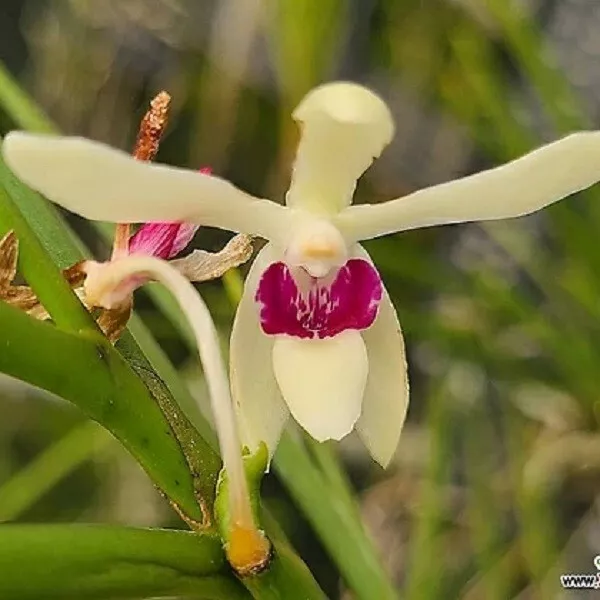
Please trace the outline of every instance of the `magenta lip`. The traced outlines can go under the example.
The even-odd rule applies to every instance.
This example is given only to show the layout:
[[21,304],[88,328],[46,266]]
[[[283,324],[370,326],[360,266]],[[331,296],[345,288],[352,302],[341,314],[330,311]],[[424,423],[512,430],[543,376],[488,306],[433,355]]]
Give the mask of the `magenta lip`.
[[308,278],[303,282],[301,291],[288,266],[281,262],[272,263],[265,271],[260,280],[255,298],[260,307],[260,320],[263,331],[269,335],[285,334],[304,339],[332,337],[346,330],[362,330],[368,328],[376,318],[378,307],[382,297],[383,287],[379,274],[369,262],[361,259],[350,259],[339,270],[332,281],[323,279]]

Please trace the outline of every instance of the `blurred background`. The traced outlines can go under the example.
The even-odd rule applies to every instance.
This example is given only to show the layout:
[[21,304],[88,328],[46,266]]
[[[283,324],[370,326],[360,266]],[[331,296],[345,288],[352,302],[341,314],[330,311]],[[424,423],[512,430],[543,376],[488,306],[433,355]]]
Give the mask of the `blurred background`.
[[[600,116],[600,5],[594,0],[262,0],[3,0],[0,6],[0,60],[63,131],[130,148],[150,99],[163,88],[174,97],[170,123],[158,160],[194,168],[207,165],[249,192],[281,201],[288,184],[298,134],[289,114],[302,95],[319,82],[343,78],[370,85],[389,103],[398,127],[395,140],[360,182],[356,202],[377,202],[503,162],[574,129],[597,127]],[[411,232],[368,243],[400,316],[407,344],[412,390],[408,421],[392,467],[384,472],[371,461],[356,439],[350,438],[338,447],[360,500],[363,517],[403,597],[419,599],[491,599],[559,597],[557,572],[594,572],[592,558],[600,552],[600,245],[600,188],[534,216],[505,223],[451,226]],[[2,378],[0,392],[0,521],[78,521],[175,525],[175,516],[131,458],[106,434],[61,401]],[[314,534],[272,473],[264,483],[266,498],[330,597],[350,597]],[[200,399],[206,394],[195,356],[149,297],[139,293],[136,307]],[[234,311],[221,281],[201,286],[226,342]],[[227,235],[205,228],[193,240],[196,247],[219,249]],[[83,222],[72,221],[101,257],[108,251]],[[15,127],[0,111],[0,132]]]

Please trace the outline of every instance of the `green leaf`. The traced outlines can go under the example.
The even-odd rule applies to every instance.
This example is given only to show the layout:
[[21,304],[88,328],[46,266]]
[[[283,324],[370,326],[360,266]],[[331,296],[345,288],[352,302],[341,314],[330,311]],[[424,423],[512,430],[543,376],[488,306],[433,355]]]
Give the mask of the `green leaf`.
[[1,525],[0,530],[0,597],[4,600],[16,600],[110,598],[172,597],[242,599],[250,596],[231,576],[223,555],[218,537],[181,531],[81,525]]
[[289,104],[294,104],[317,83],[327,79],[335,64],[349,31],[348,8],[342,0],[322,0],[318,3],[308,0],[296,0],[292,2],[267,2],[269,15],[267,32],[272,46],[272,58],[279,81],[279,85]]
[[16,81],[12,78],[4,65],[0,63],[0,103],[7,112],[19,126],[41,133],[52,133],[56,132],[56,127],[33,100],[21,89]]
[[[14,230],[20,242],[19,268],[59,327],[72,332],[89,332],[105,350],[107,360],[114,356],[114,365],[121,363],[121,370],[136,389],[137,399],[131,397],[120,405],[117,413],[103,409],[98,401],[90,403],[90,399],[75,393],[66,396],[56,389],[49,390],[70,400],[114,434],[138,460],[161,489],[176,502],[186,515],[196,522],[203,521],[203,513],[198,503],[198,494],[204,499],[207,512],[211,510],[216,482],[221,463],[217,453],[197,432],[173,398],[170,391],[156,374],[131,336],[127,334],[122,337],[119,347],[127,358],[125,362],[98,331],[90,315],[71,290],[54,261],[64,268],[82,258],[81,245],[68,231],[55,210],[40,196],[20,183],[7,168],[0,157],[0,231]],[[166,472],[156,468],[156,460],[145,440],[153,437],[162,438],[162,444],[171,448],[161,459],[163,466],[169,465],[170,475],[165,477]],[[141,407],[152,416],[138,421],[138,413]],[[113,386],[120,387],[120,382],[116,379]],[[150,425],[151,420],[153,429],[140,429]],[[136,427],[128,434],[130,426]],[[140,323],[138,329],[145,330]]]
[[19,470],[11,477],[0,484],[0,522],[15,520],[61,480],[68,475],[85,461],[90,459],[102,450],[115,442],[108,431],[93,421],[87,421],[82,424],[74,427],[65,435],[39,454],[24,467]]
[[[188,498],[194,498],[193,482],[188,466],[173,432],[157,403],[126,362],[101,334],[84,332],[77,334],[61,331],[51,323],[35,320],[18,309],[0,302],[0,327],[2,331],[0,359],[0,371],[56,394],[74,403],[89,417],[99,422],[116,436],[140,463],[159,487],[173,500],[188,510],[192,507]],[[201,521],[202,515],[197,506],[191,516]]]

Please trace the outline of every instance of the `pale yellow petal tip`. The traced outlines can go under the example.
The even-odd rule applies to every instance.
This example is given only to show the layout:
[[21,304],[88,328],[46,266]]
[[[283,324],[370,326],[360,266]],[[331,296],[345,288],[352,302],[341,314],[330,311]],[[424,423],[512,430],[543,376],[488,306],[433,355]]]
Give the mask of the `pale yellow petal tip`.
[[325,119],[345,124],[355,124],[372,128],[377,132],[376,136],[382,148],[390,142],[394,134],[394,125],[393,118],[386,104],[380,97],[370,90],[358,84],[349,82],[331,82],[317,87],[307,94],[294,111],[293,116],[295,120],[306,124],[314,120],[318,121]]
[[4,136],[2,143],[2,154],[8,161],[12,157],[20,157],[29,152],[33,149],[37,148],[39,144],[57,138],[57,136],[46,134],[37,134],[21,131],[12,131]]
[[53,155],[55,141],[61,138],[48,134],[36,134],[20,131],[12,131],[3,138],[1,150],[4,159],[8,167],[20,180],[33,189],[40,191],[40,182],[44,182],[54,174],[54,170],[48,163],[48,159]]
[[259,573],[267,567],[270,559],[271,546],[263,532],[255,528],[250,528],[234,525],[231,531],[229,541],[227,545],[226,551],[229,562],[236,572],[242,576]]
[[11,170],[15,170],[14,168],[15,162],[19,162],[21,158],[25,158],[24,153],[27,153],[32,138],[36,137],[34,135],[19,131],[11,131],[3,138],[1,150],[2,155]]

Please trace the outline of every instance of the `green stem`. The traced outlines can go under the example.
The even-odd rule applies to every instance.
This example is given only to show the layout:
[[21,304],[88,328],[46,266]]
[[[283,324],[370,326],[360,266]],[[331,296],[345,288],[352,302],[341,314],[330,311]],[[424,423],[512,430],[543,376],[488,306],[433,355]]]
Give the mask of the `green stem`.
[[263,600],[304,600],[308,599],[321,600],[326,600],[326,596],[316,583],[305,563],[301,560],[290,545],[278,523],[267,511],[263,511],[262,520],[273,544],[274,555],[268,570],[261,574],[254,576],[249,576],[244,579],[244,584],[254,597]]
[[230,575],[221,550],[220,540],[215,536],[200,535],[182,531],[81,525],[1,525],[0,530],[2,541],[0,545],[0,596],[5,600],[73,599],[88,598],[104,599],[110,597],[128,598],[153,597],[224,598],[234,600],[249,598],[248,594]]

